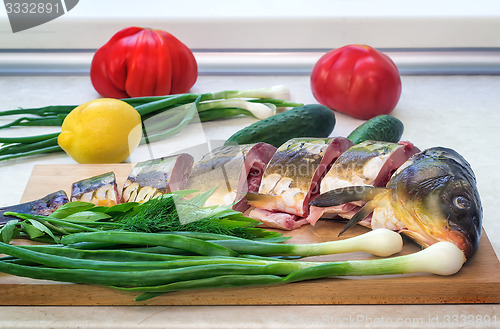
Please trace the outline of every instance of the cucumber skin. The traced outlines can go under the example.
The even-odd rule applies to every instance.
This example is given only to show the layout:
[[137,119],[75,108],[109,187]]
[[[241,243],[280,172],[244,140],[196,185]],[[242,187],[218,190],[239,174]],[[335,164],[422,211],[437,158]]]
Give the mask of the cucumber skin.
[[251,144],[259,142],[264,142],[272,145],[276,147],[280,146],[290,139],[302,137],[325,138],[329,136],[333,130],[336,122],[334,111],[325,106],[317,104],[306,104],[308,105],[299,106],[254,123],[238,131],[225,141],[225,145],[240,144]]
[[371,140],[389,142],[398,143],[404,131],[404,124],[398,119],[389,115],[379,115],[367,121],[351,132],[347,138],[355,144],[358,144],[367,140]]

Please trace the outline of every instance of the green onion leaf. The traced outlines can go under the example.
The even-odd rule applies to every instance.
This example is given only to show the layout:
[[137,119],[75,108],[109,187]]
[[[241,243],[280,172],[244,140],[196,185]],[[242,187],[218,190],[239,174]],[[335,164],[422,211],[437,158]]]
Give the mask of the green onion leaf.
[[62,219],[68,216],[85,210],[88,210],[94,207],[94,204],[89,202],[76,201],[72,201],[65,204],[60,207],[49,216],[51,217],[61,219]]
[[5,243],[9,243],[14,237],[18,235],[19,231],[17,228],[18,221],[16,220],[10,220],[0,229],[0,233],[1,241]]
[[[38,221],[32,218],[28,218],[27,221],[31,223],[31,224],[35,229],[30,228],[28,232],[27,233],[32,237],[30,238],[43,236],[45,234],[49,235],[52,238],[57,242],[58,240],[50,229]],[[40,231],[40,233],[36,232],[36,230]]]
[[77,222],[81,221],[82,222],[96,222],[103,219],[107,219],[111,218],[111,216],[107,214],[101,212],[87,211],[83,211],[81,212],[75,213],[65,217],[64,219],[70,221]]

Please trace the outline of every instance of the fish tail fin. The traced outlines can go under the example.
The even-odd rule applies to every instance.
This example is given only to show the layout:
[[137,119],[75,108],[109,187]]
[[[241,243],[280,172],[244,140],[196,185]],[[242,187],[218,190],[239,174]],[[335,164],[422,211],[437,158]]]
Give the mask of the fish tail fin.
[[342,234],[347,230],[371,214],[374,210],[377,204],[373,201],[369,201],[347,222],[339,233],[338,236]]
[[375,196],[388,190],[385,188],[369,186],[348,186],[331,190],[321,194],[315,198],[310,202],[310,205],[318,207],[327,207],[345,204],[345,203],[357,201],[368,201],[372,200]]

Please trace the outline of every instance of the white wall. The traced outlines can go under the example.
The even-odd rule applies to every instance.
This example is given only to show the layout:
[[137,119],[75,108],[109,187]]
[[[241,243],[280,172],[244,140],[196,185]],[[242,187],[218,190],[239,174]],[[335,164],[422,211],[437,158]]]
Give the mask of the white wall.
[[119,29],[134,25],[161,29],[171,32],[193,49],[329,49],[351,43],[365,43],[380,48],[483,48],[500,47],[500,1],[492,0],[427,0],[409,1],[387,0],[260,0],[245,1],[217,0],[166,0],[80,0],[76,7],[61,17],[29,30],[12,33],[4,6],[0,7],[0,49],[58,49],[95,49],[104,43]]

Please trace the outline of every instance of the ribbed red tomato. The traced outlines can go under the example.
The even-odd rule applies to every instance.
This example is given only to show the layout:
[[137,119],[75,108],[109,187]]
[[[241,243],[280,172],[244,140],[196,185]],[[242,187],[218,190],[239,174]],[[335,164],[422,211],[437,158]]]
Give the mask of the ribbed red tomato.
[[359,119],[369,119],[378,115],[391,113],[400,99],[402,86],[398,69],[394,63],[388,56],[374,48],[366,45],[348,45],[343,47],[329,51],[319,59],[312,70],[311,78],[311,87],[313,95],[320,104]]
[[96,51],[91,64],[90,75],[92,83],[97,92],[104,97],[118,98],[167,95],[187,92],[196,82],[198,75],[198,69],[196,60],[191,50],[184,44],[171,34],[165,31],[136,27],[129,27],[118,32],[104,45]]

